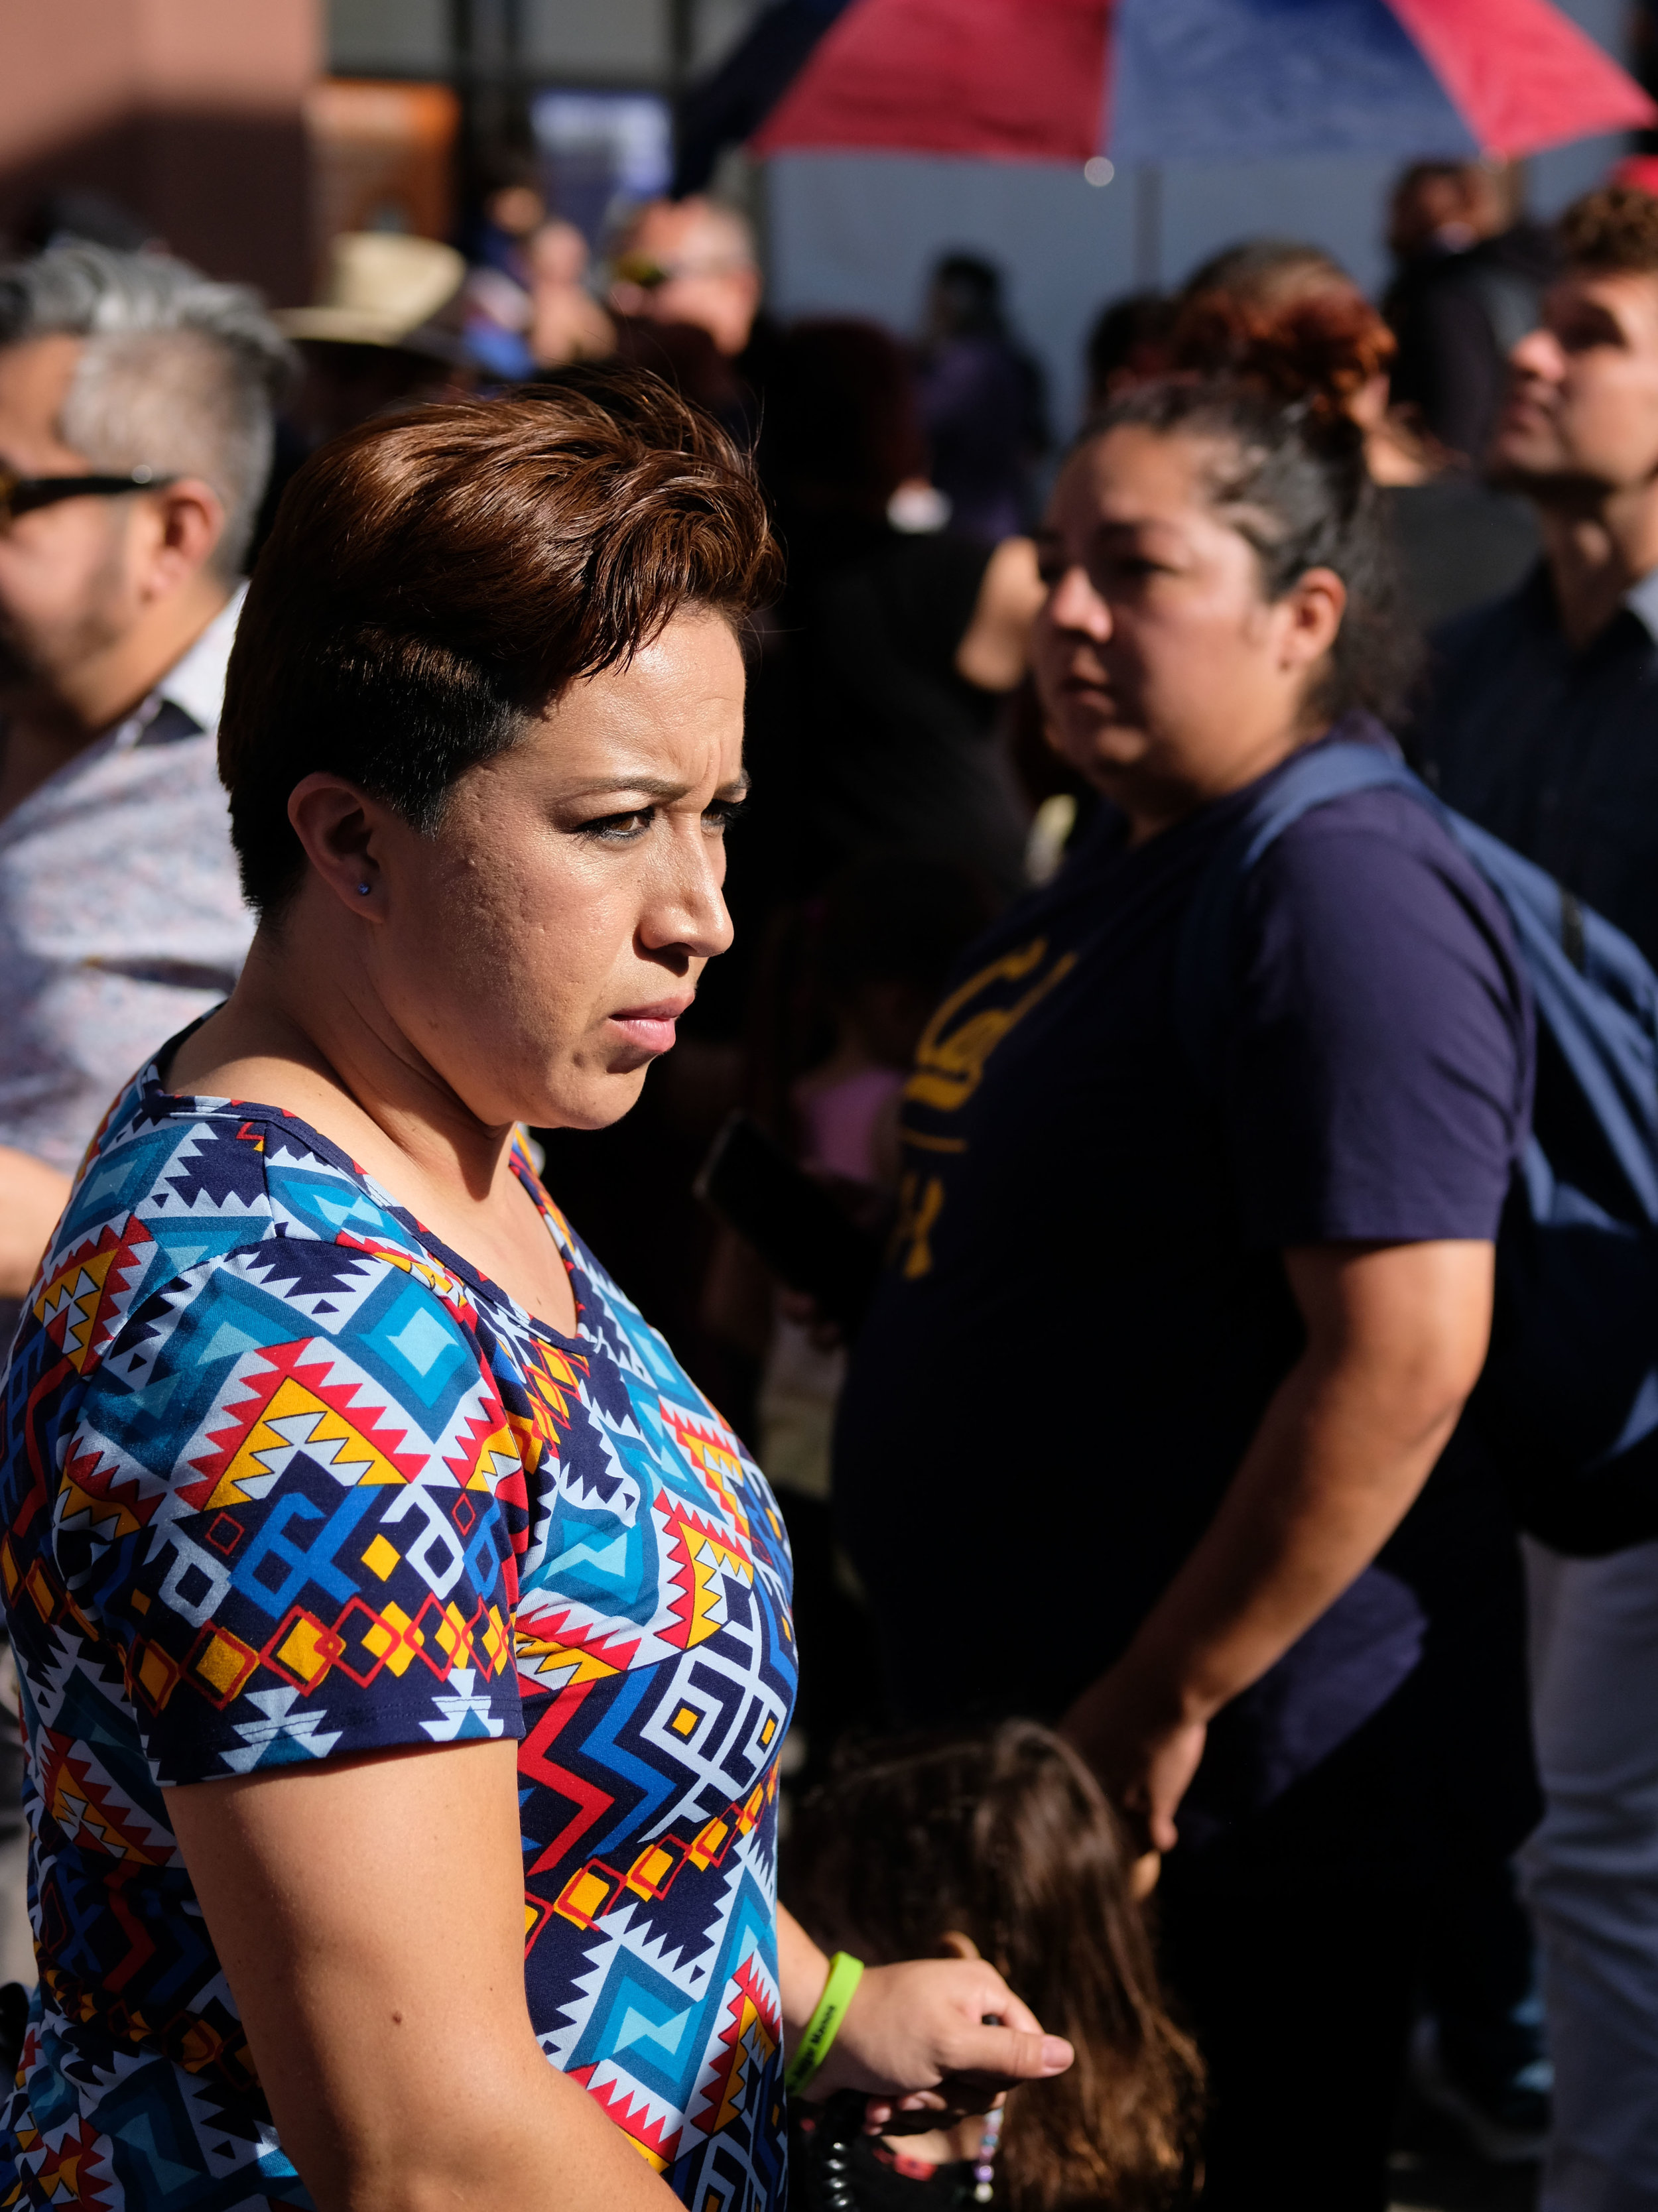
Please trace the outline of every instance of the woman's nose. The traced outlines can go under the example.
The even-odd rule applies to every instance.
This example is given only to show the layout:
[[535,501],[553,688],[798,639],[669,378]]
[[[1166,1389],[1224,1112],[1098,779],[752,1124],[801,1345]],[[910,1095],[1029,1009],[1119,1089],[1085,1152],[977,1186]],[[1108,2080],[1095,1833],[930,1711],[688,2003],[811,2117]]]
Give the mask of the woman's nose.
[[698,824],[690,835],[675,842],[674,860],[652,899],[644,919],[643,934],[653,951],[681,945],[694,957],[712,957],[729,948],[735,933],[723,896],[724,851],[721,839],[709,836]]
[[1051,587],[1045,612],[1047,619],[1056,629],[1083,633],[1098,641],[1108,637],[1112,628],[1109,607],[1081,563],[1074,563],[1062,573]]

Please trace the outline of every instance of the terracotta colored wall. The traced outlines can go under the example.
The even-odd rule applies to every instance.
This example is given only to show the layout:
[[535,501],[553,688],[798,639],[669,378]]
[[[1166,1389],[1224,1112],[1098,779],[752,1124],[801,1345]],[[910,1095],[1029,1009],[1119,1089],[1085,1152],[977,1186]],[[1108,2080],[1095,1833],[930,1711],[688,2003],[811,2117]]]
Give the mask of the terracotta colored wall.
[[71,185],[97,188],[121,200],[149,222],[174,249],[215,274],[251,279],[279,304],[308,297],[312,276],[307,151],[301,103],[323,65],[323,0],[9,0],[0,7],[0,228],[12,228],[44,190]]

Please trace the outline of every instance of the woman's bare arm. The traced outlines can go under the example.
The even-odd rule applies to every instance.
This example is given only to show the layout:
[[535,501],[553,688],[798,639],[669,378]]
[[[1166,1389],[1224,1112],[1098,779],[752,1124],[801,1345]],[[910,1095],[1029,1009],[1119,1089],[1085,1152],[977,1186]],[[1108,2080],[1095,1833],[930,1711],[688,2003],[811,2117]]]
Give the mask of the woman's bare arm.
[[1039,576],[1033,540],[1018,536],[1001,542],[992,551],[982,580],[971,621],[958,646],[954,660],[957,672],[982,690],[1010,692],[1024,677],[1028,665],[1031,629],[1047,591]]
[[1207,1723],[1219,1709],[1261,1676],[1368,1565],[1405,1514],[1447,1443],[1486,1357],[1492,1308],[1495,1250],[1488,1243],[1446,1241],[1373,1247],[1320,1245],[1285,1253],[1286,1272],[1307,1328],[1307,1349],[1278,1389],[1214,1519],[1119,1662],[1076,1701],[1064,1724],[1121,1805],[1143,1820],[1152,1845],[1167,1850],[1175,1840],[1174,1814],[1202,1755]]
[[246,2028],[282,2142],[324,2212],[670,2212],[678,2200],[582,2088],[553,2069],[535,2042],[527,2008],[523,1965],[524,1898],[513,1741],[399,1751],[175,1788],[166,1792],[170,1818]]
[[9,1146],[0,1146],[0,1297],[21,1299],[27,1293],[48,1240],[70,1195],[70,1179],[59,1170],[28,1153]]

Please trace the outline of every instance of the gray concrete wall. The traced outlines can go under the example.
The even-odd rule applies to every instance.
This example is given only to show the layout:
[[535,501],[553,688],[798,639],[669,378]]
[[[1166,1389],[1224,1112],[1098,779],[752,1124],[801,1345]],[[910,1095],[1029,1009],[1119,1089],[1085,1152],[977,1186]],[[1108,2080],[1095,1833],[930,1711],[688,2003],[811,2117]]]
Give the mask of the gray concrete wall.
[[[647,88],[661,84],[668,75],[669,0],[521,0],[522,58],[525,68],[552,84]],[[331,65],[338,73],[442,75],[447,64],[448,0],[329,0]],[[701,67],[723,52],[752,14],[758,0],[698,0],[693,20],[695,63]]]

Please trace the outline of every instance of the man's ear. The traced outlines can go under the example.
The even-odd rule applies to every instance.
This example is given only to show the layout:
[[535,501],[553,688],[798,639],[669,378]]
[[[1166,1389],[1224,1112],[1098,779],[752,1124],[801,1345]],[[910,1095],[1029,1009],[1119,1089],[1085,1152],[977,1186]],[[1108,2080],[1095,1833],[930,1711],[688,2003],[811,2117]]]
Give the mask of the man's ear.
[[149,526],[144,571],[140,580],[146,598],[166,598],[196,574],[210,561],[222,536],[227,518],[224,503],[214,488],[203,478],[186,476],[145,495]]

